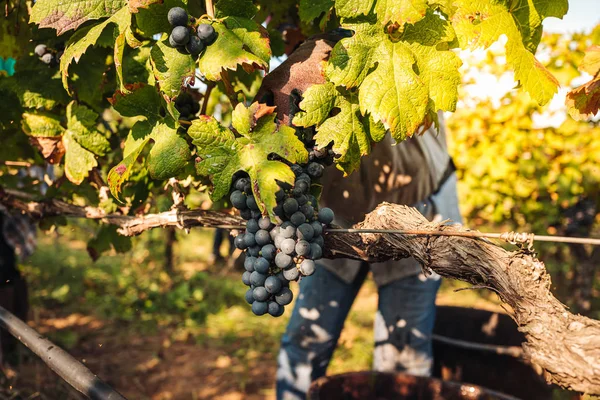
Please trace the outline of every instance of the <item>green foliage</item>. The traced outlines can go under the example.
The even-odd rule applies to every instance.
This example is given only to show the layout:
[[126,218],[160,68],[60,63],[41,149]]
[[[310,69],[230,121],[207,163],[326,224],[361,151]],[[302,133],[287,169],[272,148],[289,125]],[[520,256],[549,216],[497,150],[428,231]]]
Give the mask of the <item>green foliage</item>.
[[[5,12],[8,17],[0,22],[0,55],[18,57],[14,76],[0,76],[0,94],[7,100],[0,119],[3,134],[11,143],[4,152],[30,140],[42,154],[34,157],[31,151],[13,152],[15,158],[54,163],[58,180],[69,181],[49,191],[51,195],[125,213],[157,211],[164,195],[164,180],[174,177],[186,182],[186,190],[212,190],[212,198],[217,201],[227,193],[235,171],[249,172],[261,211],[272,216],[278,182],[294,183],[289,163],[306,162],[307,154],[291,126],[279,126],[273,109],[257,103],[255,97],[274,54],[281,54],[292,43],[284,43],[279,24],[291,21],[304,36],[340,27],[352,32],[336,44],[322,68],[325,83],[308,89],[293,120],[297,127],[316,127],[316,146],[333,148],[337,167],[348,174],[357,169],[361,160],[388,130],[398,142],[410,137],[422,126],[436,122],[436,112],[456,110],[461,64],[456,49],[487,48],[504,34],[507,38],[507,60],[521,86],[539,104],[547,103],[556,91],[558,82],[533,56],[541,40],[542,21],[547,17],[562,17],[567,9],[567,1],[425,0],[352,0],[214,1],[214,10],[207,10],[204,2],[137,0],[37,0],[29,10],[9,0]],[[189,11],[191,35],[200,24],[212,24],[218,36],[197,58],[169,46],[167,12],[176,5]],[[184,92],[192,98],[193,115],[178,111],[177,98]],[[104,181],[125,207],[120,208],[97,193]],[[45,44],[54,61],[45,65],[33,51],[36,44]],[[587,60],[582,68],[593,69],[594,62]]]
[[240,170],[248,173],[252,182],[252,190],[261,211],[274,218],[273,209],[276,204],[275,192],[279,190],[278,182],[293,184],[295,176],[290,167],[279,161],[269,160],[268,155],[275,154],[293,163],[306,163],[309,155],[300,141],[296,136],[293,128],[276,124],[272,108],[256,103],[247,108],[240,102],[233,113],[233,127],[240,136],[236,137],[230,129],[224,127],[211,117],[202,118],[193,122],[188,132],[197,150],[196,168],[199,174],[211,176],[214,187],[211,197],[216,202],[229,192],[233,175]]

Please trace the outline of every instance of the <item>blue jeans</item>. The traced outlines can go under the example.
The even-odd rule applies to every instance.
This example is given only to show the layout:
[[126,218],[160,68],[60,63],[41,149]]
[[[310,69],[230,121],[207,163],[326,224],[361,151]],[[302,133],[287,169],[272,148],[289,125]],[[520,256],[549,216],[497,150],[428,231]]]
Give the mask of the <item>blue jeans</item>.
[[[277,381],[277,399],[305,399],[311,382],[324,375],[337,343],[345,320],[353,302],[369,271],[366,262],[353,282],[348,284],[324,268],[318,267],[313,275],[302,279],[300,283],[300,292],[286,331],[282,339],[278,360]],[[429,375],[432,363],[432,350],[430,337],[435,319],[435,298],[440,285],[439,276],[435,274],[427,278],[422,274],[405,277],[379,288],[379,302],[375,320],[375,342],[374,369],[381,371],[404,371],[417,375]]]

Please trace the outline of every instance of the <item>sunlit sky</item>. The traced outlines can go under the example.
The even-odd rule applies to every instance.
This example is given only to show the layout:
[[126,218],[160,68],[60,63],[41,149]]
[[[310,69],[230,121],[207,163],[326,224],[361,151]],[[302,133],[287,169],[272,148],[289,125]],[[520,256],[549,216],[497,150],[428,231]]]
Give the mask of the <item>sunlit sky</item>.
[[583,30],[589,31],[594,26],[600,22],[600,0],[569,0],[569,10],[567,14],[562,20],[555,18],[549,18],[544,21],[544,28],[546,32],[566,33],[579,32]]

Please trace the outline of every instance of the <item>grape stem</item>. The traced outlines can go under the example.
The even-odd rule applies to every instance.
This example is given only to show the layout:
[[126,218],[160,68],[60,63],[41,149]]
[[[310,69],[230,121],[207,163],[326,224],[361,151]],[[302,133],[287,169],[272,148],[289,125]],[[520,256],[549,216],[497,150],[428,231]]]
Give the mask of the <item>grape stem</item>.
[[230,100],[232,104],[233,108],[235,108],[239,102],[237,99],[237,95],[229,79],[229,77],[227,71],[221,71],[221,76],[227,95]]
[[207,87],[204,94],[203,99],[202,107],[200,111],[200,115],[206,115],[207,108],[210,95],[213,89],[216,85],[216,83],[211,81],[207,82]]

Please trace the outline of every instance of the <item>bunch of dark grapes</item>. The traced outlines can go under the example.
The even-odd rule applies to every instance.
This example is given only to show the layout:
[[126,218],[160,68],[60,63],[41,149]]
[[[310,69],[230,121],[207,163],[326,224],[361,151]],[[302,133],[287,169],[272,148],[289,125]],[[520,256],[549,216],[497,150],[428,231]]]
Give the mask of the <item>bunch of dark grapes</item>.
[[39,57],[42,62],[50,66],[56,66],[58,65],[63,52],[61,51],[56,51],[49,48],[44,44],[38,44],[34,50],[35,55]]
[[196,58],[204,49],[215,41],[217,34],[212,26],[208,24],[201,23],[195,27],[189,25],[190,18],[186,11],[180,7],[172,7],[168,13],[168,20],[172,28],[169,38],[169,44],[173,47],[190,54]]
[[[180,112],[179,120],[190,121],[196,119],[197,117],[196,115],[200,110],[199,102],[195,100],[191,94],[185,91],[183,91],[175,100],[175,108]],[[181,124],[182,128],[187,131],[188,125]]]
[[282,222],[280,225],[273,225],[268,217],[262,216],[252,192],[250,181],[247,176],[236,178],[230,196],[231,204],[239,210],[242,217],[247,220],[246,230],[235,238],[234,243],[237,248],[246,251],[245,270],[242,280],[249,288],[245,296],[247,302],[252,305],[252,312],[257,315],[269,314],[275,317],[282,316],[285,307],[292,301],[292,293],[289,287],[289,281],[298,281],[301,277],[312,275],[315,270],[315,261],[322,257],[324,240],[322,235],[324,227],[330,224],[334,218],[333,210],[325,207],[317,211],[317,200],[310,192],[312,180],[317,179],[322,175],[324,166],[316,162],[311,162],[305,166],[295,165],[290,166],[296,175],[295,186],[283,188],[276,193],[277,203],[274,212]]

